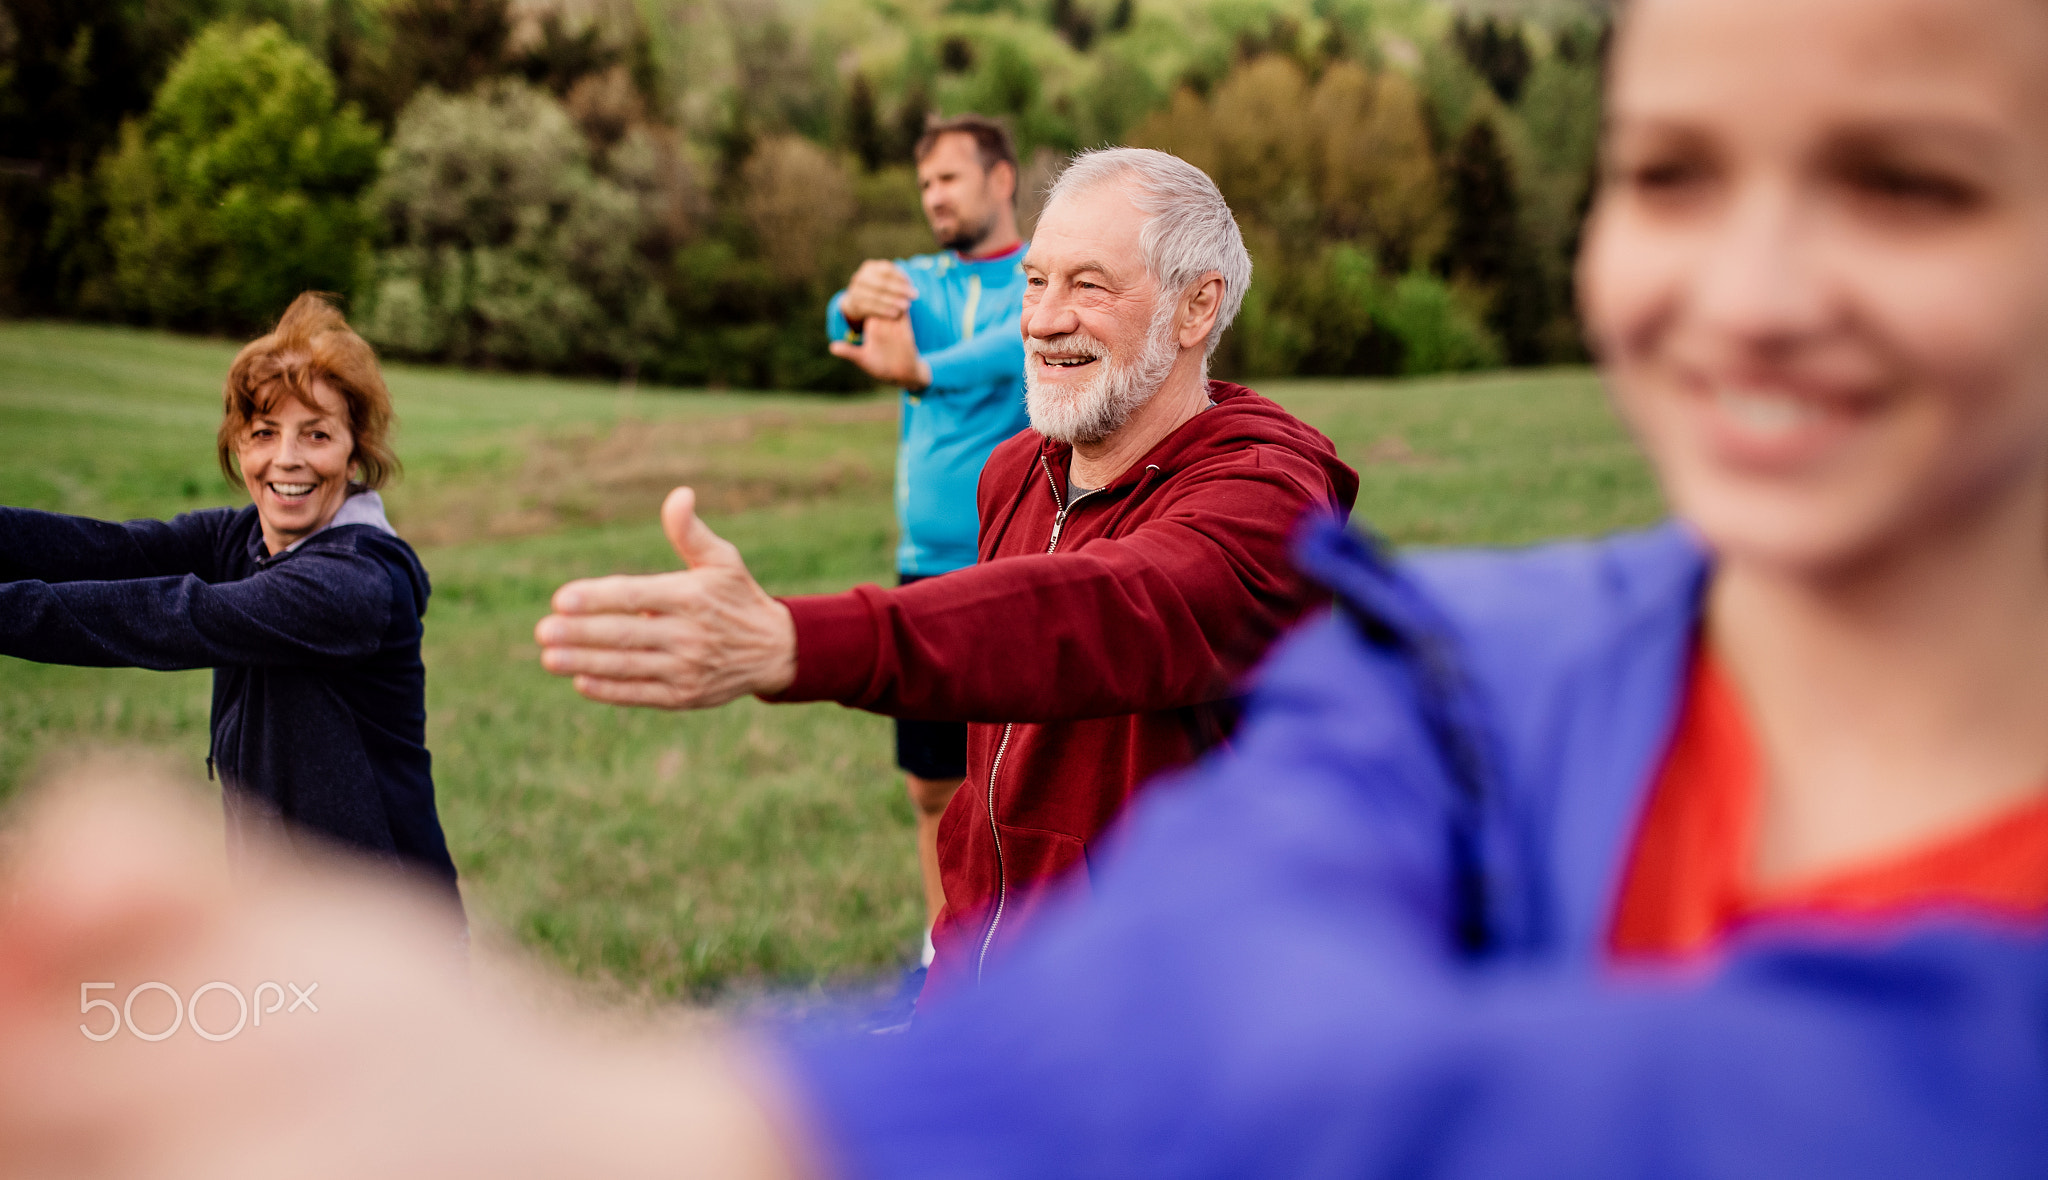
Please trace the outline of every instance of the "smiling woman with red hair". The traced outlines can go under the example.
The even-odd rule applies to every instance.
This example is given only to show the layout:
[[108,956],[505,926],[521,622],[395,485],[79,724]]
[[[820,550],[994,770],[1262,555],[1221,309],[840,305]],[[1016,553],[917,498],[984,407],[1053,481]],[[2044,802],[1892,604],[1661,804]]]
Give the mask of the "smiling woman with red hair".
[[277,823],[411,866],[453,893],[455,874],[437,815],[424,732],[424,673],[419,647],[429,584],[424,568],[386,520],[377,489],[398,470],[388,439],[392,404],[372,350],[325,299],[309,292],[296,299],[272,332],[241,349],[227,377],[217,449],[224,474],[251,497],[250,507],[201,510],[172,519],[116,523],[0,507],[0,653],[48,663],[172,670],[209,667],[215,672],[209,766],[223,781],[232,837]]
[[[266,529],[298,538],[329,524],[350,497],[382,487],[400,468],[387,439],[393,420],[390,397],[370,345],[350,329],[340,313],[317,294],[308,293],[295,300],[273,332],[243,347],[232,364],[225,384],[223,414],[217,437],[219,463],[230,483],[246,487]],[[303,435],[305,461],[319,464],[323,477],[307,484],[296,466],[279,470],[292,477],[279,483],[289,494],[275,492],[266,478],[283,435],[278,426],[294,401],[306,414],[341,427]],[[382,503],[373,495],[366,505]]]

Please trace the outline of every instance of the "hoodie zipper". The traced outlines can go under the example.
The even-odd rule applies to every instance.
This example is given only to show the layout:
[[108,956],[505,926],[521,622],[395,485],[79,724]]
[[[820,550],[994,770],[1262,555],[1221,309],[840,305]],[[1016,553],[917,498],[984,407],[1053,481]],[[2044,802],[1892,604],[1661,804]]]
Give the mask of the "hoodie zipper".
[[[984,936],[977,959],[976,982],[980,982],[992,944],[1001,923],[1007,898],[1007,878],[1004,852],[996,817],[997,783],[999,771],[1016,723],[1006,723],[989,774],[986,789],[986,800],[989,825],[996,854],[998,877],[998,901]],[[1071,511],[1082,501],[1106,489],[1092,489],[1075,498],[1071,503],[1066,502],[1048,462],[1042,453],[1039,460],[1048,480],[1057,510],[1053,527],[1045,553],[1049,555],[1057,551],[1065,523]]]

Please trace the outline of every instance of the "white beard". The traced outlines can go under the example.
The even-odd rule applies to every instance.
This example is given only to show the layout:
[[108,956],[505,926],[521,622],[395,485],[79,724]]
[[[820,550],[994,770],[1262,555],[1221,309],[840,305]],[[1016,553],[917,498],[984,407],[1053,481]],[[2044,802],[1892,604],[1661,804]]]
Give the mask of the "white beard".
[[[1082,331],[1047,340],[1025,339],[1027,408],[1033,428],[1046,437],[1072,445],[1097,443],[1117,431],[1161,388],[1178,357],[1179,349],[1170,326],[1178,300],[1161,298],[1144,341],[1135,358],[1118,358],[1109,347]],[[1038,355],[1048,353],[1095,355],[1099,371],[1088,381],[1070,389],[1040,385]]]

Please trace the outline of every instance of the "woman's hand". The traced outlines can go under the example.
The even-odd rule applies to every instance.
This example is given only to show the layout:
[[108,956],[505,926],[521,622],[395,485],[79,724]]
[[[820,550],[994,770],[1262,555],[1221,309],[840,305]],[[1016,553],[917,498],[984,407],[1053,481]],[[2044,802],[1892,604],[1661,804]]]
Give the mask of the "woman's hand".
[[[101,767],[42,799],[24,826],[0,839],[0,1178],[134,1176],[223,1180],[277,1176],[322,1180],[366,1176],[493,1180],[572,1175],[793,1177],[792,1124],[775,1116],[779,1087],[743,1046],[639,1026],[607,1028],[539,995],[500,963],[466,967],[437,903],[345,861],[266,858],[260,848],[233,882],[225,871],[218,822],[173,788],[137,785],[134,769]],[[251,998],[260,1023],[237,1025],[236,993]],[[82,1012],[81,984],[105,987]]]

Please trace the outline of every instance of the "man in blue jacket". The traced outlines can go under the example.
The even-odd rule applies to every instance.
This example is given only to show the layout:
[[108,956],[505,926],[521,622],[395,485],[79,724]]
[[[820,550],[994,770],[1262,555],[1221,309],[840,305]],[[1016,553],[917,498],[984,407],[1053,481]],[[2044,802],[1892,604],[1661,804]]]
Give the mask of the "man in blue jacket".
[[[1015,201],[1019,174],[1012,140],[1000,123],[972,114],[932,121],[915,148],[921,204],[943,251],[899,261],[868,260],[828,306],[831,352],[859,365],[877,380],[903,386],[895,494],[899,528],[898,571],[903,584],[973,565],[977,554],[976,487],[992,447],[1027,427],[1019,321],[1024,283]],[[918,842],[929,926],[944,902],[937,869],[937,826],[965,772],[966,731],[961,723],[897,719],[897,758],[918,816]]]

